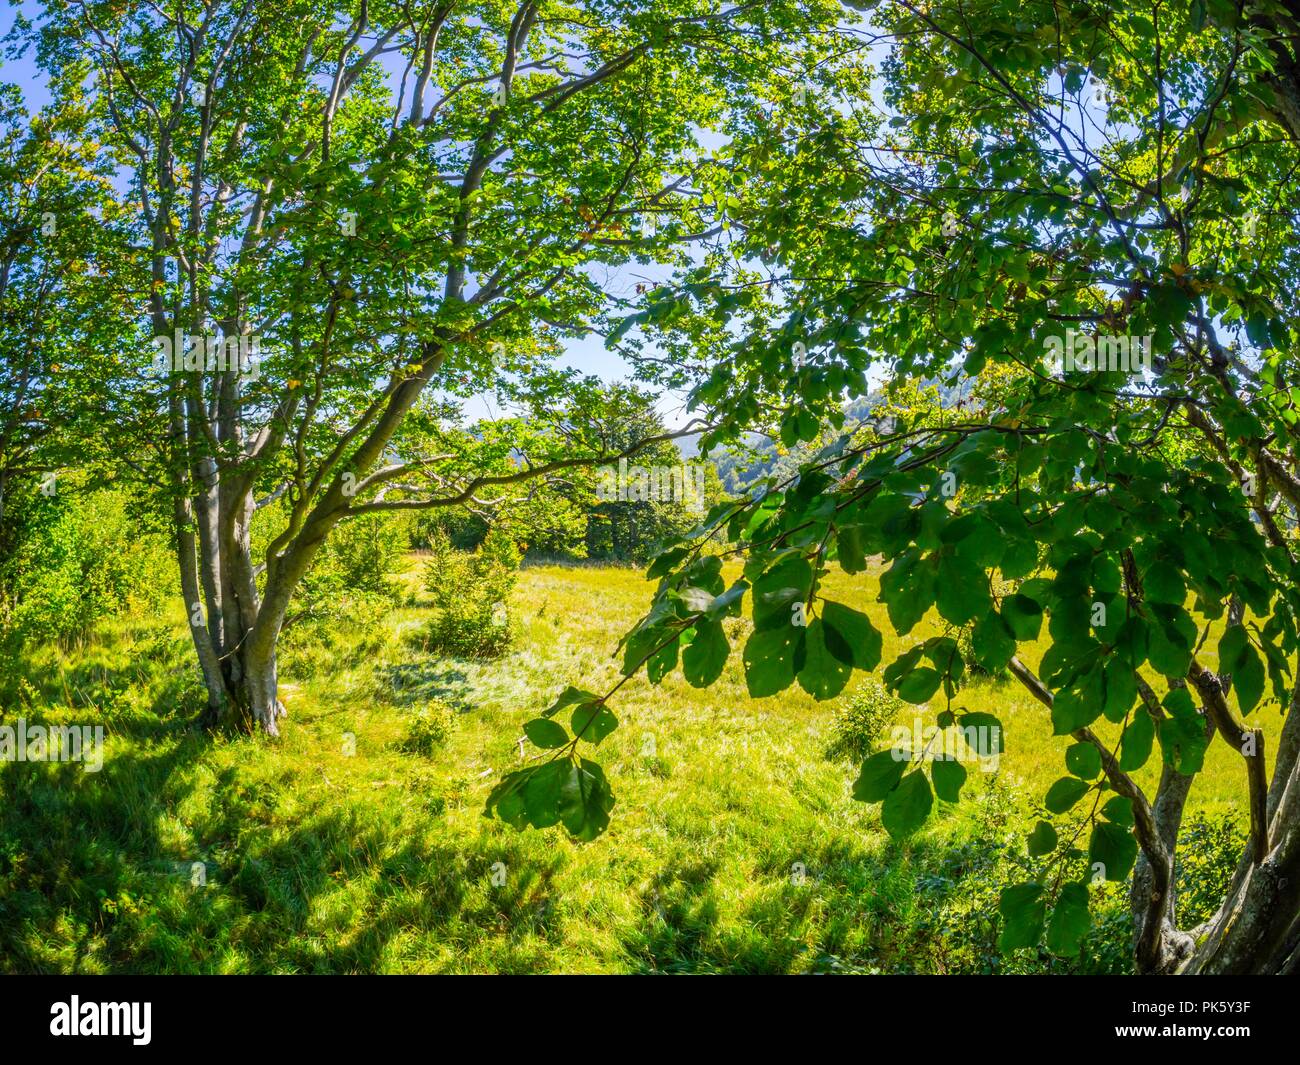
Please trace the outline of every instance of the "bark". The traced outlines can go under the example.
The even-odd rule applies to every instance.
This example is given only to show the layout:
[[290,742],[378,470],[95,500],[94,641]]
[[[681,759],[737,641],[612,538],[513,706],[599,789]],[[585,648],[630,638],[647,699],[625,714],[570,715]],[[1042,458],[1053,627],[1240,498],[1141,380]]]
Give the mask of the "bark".
[[1259,861],[1252,845],[1243,856],[1223,905],[1199,938],[1196,952],[1179,971],[1188,974],[1278,974],[1297,971],[1300,948],[1300,780],[1297,773],[1297,751],[1300,747],[1300,688],[1291,699],[1279,741],[1277,761],[1267,797],[1268,853]]

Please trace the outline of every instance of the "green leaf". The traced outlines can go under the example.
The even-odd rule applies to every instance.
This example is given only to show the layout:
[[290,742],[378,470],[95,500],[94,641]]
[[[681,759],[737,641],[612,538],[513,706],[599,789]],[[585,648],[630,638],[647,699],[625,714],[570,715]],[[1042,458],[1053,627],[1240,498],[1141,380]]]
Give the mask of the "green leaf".
[[[837,602],[827,600],[822,603],[821,617],[827,629],[827,647],[838,659],[866,672],[875,670],[881,659],[883,642],[881,634],[873,625],[867,615]],[[841,657],[847,650],[848,658]]]
[[647,679],[653,684],[658,684],[677,666],[680,638],[666,643],[646,661]]
[[492,790],[485,803],[484,816],[495,817],[517,829],[522,829],[527,823],[527,813],[522,791],[523,784],[536,769],[530,768],[507,774]]
[[1132,800],[1126,797],[1116,795],[1103,804],[1101,811],[1102,815],[1109,820],[1124,827],[1132,827],[1135,823],[1135,819]]
[[934,793],[942,801],[954,803],[959,801],[961,789],[967,778],[967,770],[954,758],[934,758],[931,764],[931,771]]
[[[799,684],[809,694],[821,702],[839,694],[848,682],[852,672],[851,664],[843,660],[852,658],[852,649],[845,644],[839,634],[827,631],[822,618],[814,618],[807,627],[806,650],[803,666],[798,673]],[[826,645],[833,640],[840,646],[841,655],[837,656]]]
[[1173,765],[1182,773],[1190,775],[1200,771],[1208,741],[1205,729],[1205,722],[1196,710],[1191,696],[1185,688],[1173,688],[1161,702],[1170,713],[1159,724],[1157,733],[1166,763]]
[[569,762],[557,763],[568,767],[562,778],[558,806],[559,817],[567,831],[578,841],[590,841],[605,831],[609,823],[609,815],[616,801],[600,766],[586,759],[581,759],[578,763]]
[[586,704],[575,709],[571,719],[571,726],[575,737],[595,745],[617,728],[617,717],[603,704]]
[[559,805],[567,768],[571,764],[567,759],[540,764],[525,780],[522,789],[528,823],[538,829],[549,827],[560,822]]
[[1000,570],[1005,579],[1016,580],[1026,576],[1038,566],[1038,545],[1031,540],[1016,540],[1007,545],[1000,563]]
[[777,628],[753,631],[747,641],[742,655],[748,691],[752,698],[762,698],[782,692],[795,681],[796,658],[800,657],[805,643],[805,629],[786,624]]
[[1081,742],[1072,745],[1066,750],[1065,760],[1067,768],[1074,775],[1085,780],[1094,780],[1099,776],[1102,770],[1102,760],[1100,752],[1090,743]]
[[1043,885],[1036,883],[1026,883],[1003,888],[999,900],[999,912],[1003,919],[1003,927],[998,939],[998,949],[1004,951],[1037,946],[1042,936],[1046,914],[1046,906],[1042,899]]
[[1126,728],[1122,737],[1119,758],[1120,768],[1126,772],[1131,772],[1144,766],[1150,757],[1155,735],[1155,726],[1151,717],[1144,709],[1136,713]]
[[1016,651],[1016,642],[1003,617],[991,609],[984,617],[975,623],[971,637],[972,649],[978,664],[988,672],[996,675],[1002,671]]
[[882,823],[888,833],[895,838],[901,838],[915,832],[924,822],[928,816],[933,804],[930,784],[924,773],[918,770],[905,775],[894,790],[887,795],[882,806]]
[[721,621],[702,621],[696,624],[694,637],[682,652],[683,674],[688,683],[697,688],[709,687],[721,676],[730,652],[730,645],[724,633]]
[[1218,648],[1220,673],[1232,674],[1236,669],[1241,656],[1248,643],[1248,636],[1244,625],[1236,624],[1227,626]]
[[1058,843],[1058,834],[1050,823],[1039,820],[1028,838],[1028,851],[1031,857],[1038,857],[1049,853],[1055,849]]
[[922,618],[934,602],[935,568],[930,559],[922,559],[913,551],[896,558],[891,568],[881,575],[880,594],[886,605],[891,624],[899,635],[906,635]]
[[1020,641],[1029,641],[1037,639],[1041,628],[1043,613],[1041,605],[1027,596],[1016,593],[1003,598],[1001,605],[1001,614],[1016,639]]
[[1051,710],[1051,715],[1055,735],[1068,735],[1080,728],[1088,726],[1101,714],[1104,703],[1104,669],[1099,663],[1070,687],[1056,693]]
[[1005,535],[995,523],[979,512],[972,512],[949,521],[941,535],[942,543],[953,545],[956,555],[968,560],[977,568],[990,568],[998,565],[1005,551]]
[[1090,789],[1090,785],[1084,781],[1074,777],[1063,777],[1055,782],[1049,789],[1045,798],[1045,806],[1051,812],[1057,814],[1063,814],[1075,805]]
[[1131,667],[1123,661],[1111,660],[1105,665],[1105,700],[1103,711],[1107,719],[1116,723],[1122,722],[1136,699],[1138,692],[1136,675]]
[[978,749],[980,756],[985,757],[1004,754],[1004,731],[998,718],[986,712],[972,712],[962,714],[958,720],[968,746]]
[[1249,714],[1259,703],[1265,687],[1265,672],[1262,662],[1253,646],[1248,643],[1242,649],[1232,675],[1232,684],[1242,715]]
[[563,726],[556,722],[545,718],[538,718],[529,721],[523,726],[523,730],[528,739],[539,748],[548,749],[553,749],[565,746],[570,738]]
[[989,597],[986,574],[983,569],[962,556],[945,556],[940,559],[936,588],[936,606],[940,615],[953,624],[963,625],[989,608]]
[[942,680],[942,675],[934,669],[924,666],[911,670],[898,686],[897,693],[901,700],[914,704],[924,703],[933,696],[938,689]]
[[807,559],[797,556],[788,556],[778,562],[754,582],[752,596],[753,621],[756,629],[781,628],[789,626],[792,615],[792,603],[807,601],[812,583],[812,569]]
[[1148,627],[1149,638],[1147,656],[1153,669],[1167,677],[1180,679],[1185,676],[1190,665],[1193,646],[1197,632],[1195,624],[1183,609],[1155,608],[1153,612],[1158,615]]
[[702,588],[688,586],[672,594],[684,605],[688,612],[693,614],[702,613],[710,609],[715,600],[715,596],[710,592]]
[[1047,949],[1058,956],[1071,957],[1079,954],[1083,939],[1092,924],[1088,908],[1088,893],[1086,885],[1075,882],[1063,884],[1047,930],[1046,943]]
[[566,707],[589,702],[597,702],[601,701],[601,696],[569,685],[561,694],[543,713],[544,717],[550,718]]
[[[1123,825],[1108,821],[1100,821],[1093,826],[1088,855],[1089,864],[1108,881],[1123,882],[1131,871],[1137,855],[1137,843],[1129,829]],[[1100,864],[1101,870],[1095,869]]]
[[881,802],[898,784],[909,763],[906,759],[895,758],[892,749],[871,756],[864,761],[859,775],[853,787],[852,796],[855,800],[870,803]]
[[709,606],[706,612],[707,616],[710,620],[716,620],[731,613],[733,606],[741,601],[745,592],[750,588],[745,580],[738,580],[724,592],[716,597]]
[[1147,601],[1153,603],[1163,603],[1181,606],[1186,598],[1186,588],[1182,574],[1173,564],[1163,560],[1156,560],[1148,569],[1141,579],[1144,595]]

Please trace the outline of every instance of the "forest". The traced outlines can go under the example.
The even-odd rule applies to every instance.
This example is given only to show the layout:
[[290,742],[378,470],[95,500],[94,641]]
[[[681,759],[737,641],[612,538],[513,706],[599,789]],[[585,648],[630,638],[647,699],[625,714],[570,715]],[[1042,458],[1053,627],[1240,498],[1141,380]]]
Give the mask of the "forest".
[[1300,973],[1300,14],[1272,0],[293,0],[9,0],[0,30],[0,973],[73,975],[470,974],[1282,975]]

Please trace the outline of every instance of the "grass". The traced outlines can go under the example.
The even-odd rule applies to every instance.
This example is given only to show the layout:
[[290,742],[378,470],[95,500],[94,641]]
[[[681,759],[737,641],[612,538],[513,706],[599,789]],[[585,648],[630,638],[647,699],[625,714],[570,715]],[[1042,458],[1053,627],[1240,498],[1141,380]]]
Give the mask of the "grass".
[[[796,688],[766,701],[748,698],[737,653],[714,688],[694,690],[677,673],[655,688],[641,676],[624,687],[613,705],[622,725],[597,751],[618,798],[609,832],[594,843],[575,845],[557,831],[520,833],[481,816],[483,801],[500,770],[519,763],[521,726],[568,682],[599,690],[618,679],[614,647],[644,608],[651,588],[637,572],[621,568],[543,566],[524,570],[512,605],[521,631],[513,652],[492,663],[440,658],[421,651],[417,633],[431,611],[409,570],[410,603],[381,617],[288,636],[281,671],[289,717],[282,740],[203,734],[191,725],[203,700],[181,616],[116,621],[74,650],[30,649],[0,681],[5,716],[105,725],[107,738],[103,771],[87,774],[76,764],[0,763],[0,969],[27,972],[490,972],[1121,971],[1128,963],[1122,886],[1099,887],[1099,920],[1079,959],[1062,963],[1026,950],[1004,959],[995,948],[997,889],[1026,875],[1023,836],[1048,785],[1063,773],[1064,738],[1052,737],[1047,712],[1011,681],[984,681],[962,691],[959,704],[1000,716],[1007,749],[997,773],[972,772],[966,802],[942,808],[922,832],[902,845],[884,835],[877,810],[850,800],[855,765],[825,758],[834,704],[819,704]],[[1212,750],[1188,811],[1239,822],[1245,816],[1241,761],[1220,742]],[[441,747],[408,743],[421,709],[440,701],[455,709],[454,723]],[[873,583],[840,578],[827,593],[864,610],[887,632]],[[939,631],[932,617],[906,641]],[[1281,717],[1275,708],[1262,712],[1271,733]],[[886,662],[904,644],[886,636]],[[193,885],[195,862],[202,862],[207,883]],[[734,646],[748,623],[732,622]]]

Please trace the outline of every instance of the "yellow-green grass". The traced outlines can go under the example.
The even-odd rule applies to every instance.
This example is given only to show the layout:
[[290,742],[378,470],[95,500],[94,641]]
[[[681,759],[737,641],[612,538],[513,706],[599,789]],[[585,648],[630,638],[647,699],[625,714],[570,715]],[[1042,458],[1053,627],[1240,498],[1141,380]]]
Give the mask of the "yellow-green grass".
[[[520,764],[521,727],[569,683],[601,691],[619,679],[616,643],[644,609],[652,588],[636,570],[548,566],[524,570],[512,604],[520,634],[512,652],[491,663],[446,659],[422,652],[417,636],[431,609],[410,566],[411,603],[383,618],[287,641],[282,677],[289,716],[280,740],[204,734],[191,725],[202,700],[181,616],[114,623],[77,650],[37,649],[15,663],[28,687],[4,715],[106,724],[105,768],[93,775],[74,765],[0,765],[0,965],[18,971],[415,972],[803,971],[847,968],[946,971],[1041,965],[1039,959],[990,957],[997,892],[965,888],[1003,854],[1018,853],[1043,793],[1062,773],[1066,738],[1052,736],[1048,712],[1013,681],[979,681],[960,693],[955,705],[995,713],[1003,721],[1006,750],[996,774],[973,770],[962,805],[941,807],[919,835],[900,845],[883,834],[877,810],[849,798],[856,766],[824,757],[835,702],[818,703],[798,688],[758,702],[747,695],[738,650],[748,622],[729,622],[737,650],[717,685],[697,691],[675,673],[656,688],[640,676],[624,686],[612,704],[621,726],[595,750],[618,796],[609,831],[594,843],[572,844],[559,830],[518,832],[482,816],[483,800],[501,771]],[[1188,809],[1245,816],[1241,758],[1219,742],[1212,748]],[[902,641],[890,635],[873,578],[835,576],[824,593],[868,612],[885,635],[885,659],[942,627],[933,615]],[[429,757],[401,749],[415,713],[430,699],[444,699],[459,711],[451,738]],[[1110,928],[1106,942],[1088,947],[1085,968],[1112,968],[1123,930]],[[204,862],[206,885],[191,886],[194,862]],[[1280,717],[1274,707],[1261,713],[1272,734]],[[1138,777],[1151,786],[1155,763]],[[1114,903],[1122,888],[1100,890]],[[1036,665],[1042,646],[1023,655]]]

